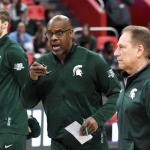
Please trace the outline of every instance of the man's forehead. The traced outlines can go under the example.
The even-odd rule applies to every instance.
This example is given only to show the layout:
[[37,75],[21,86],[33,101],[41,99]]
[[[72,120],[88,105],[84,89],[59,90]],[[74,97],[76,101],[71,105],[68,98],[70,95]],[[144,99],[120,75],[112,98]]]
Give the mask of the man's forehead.
[[48,25],[48,30],[54,30],[65,29],[69,27],[70,26],[66,23],[61,21],[55,21],[49,24]]
[[127,32],[123,33],[120,37],[121,42],[122,41],[131,42],[131,33],[130,32]]
[[71,24],[68,18],[63,16],[64,17],[57,16],[59,17],[54,17],[53,19],[49,21],[48,26],[47,25],[48,30],[54,29],[58,30],[59,29],[66,29],[71,28]]

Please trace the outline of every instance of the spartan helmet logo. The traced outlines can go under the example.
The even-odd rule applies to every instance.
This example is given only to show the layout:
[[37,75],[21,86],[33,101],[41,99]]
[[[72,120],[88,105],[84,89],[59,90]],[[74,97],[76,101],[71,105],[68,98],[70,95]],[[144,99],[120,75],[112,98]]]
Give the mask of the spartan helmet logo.
[[78,65],[74,67],[73,70],[73,76],[81,76],[82,78],[82,73],[83,75],[81,68],[82,70],[82,65]]
[[109,69],[108,72],[108,78],[114,78],[115,74],[112,69]]
[[133,88],[130,93],[129,97],[133,100],[134,96],[135,98],[135,92],[136,94],[137,90],[136,88]]

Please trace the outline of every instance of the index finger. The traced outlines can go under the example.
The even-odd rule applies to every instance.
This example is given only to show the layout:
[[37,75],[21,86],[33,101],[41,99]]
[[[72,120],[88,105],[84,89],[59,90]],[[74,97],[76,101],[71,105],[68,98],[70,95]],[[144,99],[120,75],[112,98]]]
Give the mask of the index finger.
[[31,66],[39,66],[39,65],[43,66],[43,65],[35,61],[35,62],[32,63]]

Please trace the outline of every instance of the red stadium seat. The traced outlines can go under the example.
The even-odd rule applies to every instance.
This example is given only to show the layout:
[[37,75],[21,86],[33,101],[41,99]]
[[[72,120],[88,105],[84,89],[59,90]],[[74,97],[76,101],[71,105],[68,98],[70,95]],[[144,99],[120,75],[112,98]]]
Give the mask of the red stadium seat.
[[34,53],[30,52],[32,53],[27,53],[27,56],[29,65],[31,65],[34,60]]
[[109,41],[113,43],[114,48],[118,47],[117,46],[117,44],[118,40],[116,36],[100,36],[96,38],[97,48],[99,50],[103,49],[104,47],[104,43]]
[[28,5],[34,4],[34,0],[21,0],[23,4],[24,3]]
[[43,5],[29,5],[28,7],[28,11],[30,19],[40,20],[44,20],[45,18],[45,9]]

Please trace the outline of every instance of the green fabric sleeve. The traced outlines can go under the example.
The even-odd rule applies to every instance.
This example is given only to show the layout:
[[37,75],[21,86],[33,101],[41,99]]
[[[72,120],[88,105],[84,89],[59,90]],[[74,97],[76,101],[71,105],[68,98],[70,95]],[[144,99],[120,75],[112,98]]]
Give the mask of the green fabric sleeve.
[[106,62],[100,57],[99,57],[96,64],[95,68],[97,75],[97,87],[98,91],[104,93],[104,94],[107,98],[107,99],[106,103],[102,104],[104,105],[98,109],[93,115],[93,116],[96,120],[97,121],[99,126],[103,126],[106,121],[110,118],[112,117],[112,116],[116,111],[116,102],[119,95],[120,89],[120,84],[115,74],[112,69],[110,69]]
[[7,57],[8,67],[12,70],[13,76],[17,82],[21,89],[23,88],[27,81],[29,77],[28,64],[28,62],[27,57],[23,51],[20,47],[11,47],[9,51],[8,50],[7,55],[6,59]]
[[[31,108],[32,108],[38,104],[41,99],[39,95],[38,88],[38,79],[37,81],[30,79],[29,79],[27,84],[26,85],[23,90],[23,103],[24,107],[28,109]],[[40,64],[40,60],[36,60],[39,62]]]
[[143,104],[145,108],[148,118],[150,119],[150,99],[149,101],[150,95],[150,82],[146,82],[148,83],[144,86],[143,87],[142,91],[142,95],[141,99],[143,99]]
[[26,85],[23,89],[23,103],[24,107],[28,109],[31,108],[32,108],[36,105],[37,105],[40,100],[38,97],[37,90],[37,83],[38,81],[31,80],[29,79],[28,83]]

